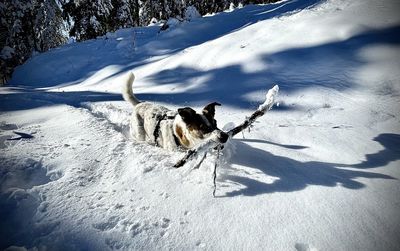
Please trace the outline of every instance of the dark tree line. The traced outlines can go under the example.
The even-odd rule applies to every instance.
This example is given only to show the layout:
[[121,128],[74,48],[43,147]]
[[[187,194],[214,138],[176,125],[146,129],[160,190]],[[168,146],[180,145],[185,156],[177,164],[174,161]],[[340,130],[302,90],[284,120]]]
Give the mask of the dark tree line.
[[34,53],[43,52],[66,43],[71,37],[79,41],[95,38],[118,29],[123,28],[148,25],[152,21],[168,20],[171,16],[182,20],[188,7],[194,6],[201,15],[218,12],[228,9],[232,4],[236,6],[252,3],[256,4],[273,2],[277,0],[7,0],[0,2],[0,75],[0,83],[5,83],[10,77],[15,67],[23,63]]

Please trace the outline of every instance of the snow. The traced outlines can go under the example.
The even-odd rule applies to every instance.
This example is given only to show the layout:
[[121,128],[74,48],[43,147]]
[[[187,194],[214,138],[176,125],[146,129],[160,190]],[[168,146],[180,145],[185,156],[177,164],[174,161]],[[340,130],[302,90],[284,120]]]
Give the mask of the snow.
[[3,59],[8,59],[12,57],[12,54],[16,53],[14,52],[16,51],[12,48],[8,46],[4,46],[0,53],[0,58]]
[[200,18],[201,16],[198,11],[194,6],[188,6],[185,11],[184,15],[184,19],[188,21],[191,21],[197,18]]
[[274,102],[278,95],[279,87],[280,86],[276,85],[274,87],[269,90],[268,91],[266,95],[266,99],[265,99],[264,103],[259,106],[258,110],[263,111],[271,109],[274,104]]
[[[98,39],[69,44],[35,56],[16,69],[9,85],[0,88],[0,160],[0,248],[19,247],[55,250],[202,250],[400,250],[400,182],[400,76],[399,1],[358,0],[354,1],[333,0],[321,1],[290,0],[267,5],[252,5],[186,22],[161,32],[157,26],[121,30]],[[265,100],[265,92],[275,84],[279,85],[278,105],[258,120],[250,131],[238,135],[225,146],[218,166],[216,198],[212,197],[213,185],[212,178],[215,156],[210,154],[199,169],[193,169],[197,159],[178,169],[172,167],[185,153],[171,152],[131,140],[128,135],[131,105],[123,101],[120,93],[126,73],[135,72],[134,90],[139,99],[157,102],[173,109],[188,105],[199,110],[212,100],[224,104],[215,111],[219,127],[232,128],[232,123],[239,124]],[[15,140],[7,139],[20,137],[13,131],[34,136]]]

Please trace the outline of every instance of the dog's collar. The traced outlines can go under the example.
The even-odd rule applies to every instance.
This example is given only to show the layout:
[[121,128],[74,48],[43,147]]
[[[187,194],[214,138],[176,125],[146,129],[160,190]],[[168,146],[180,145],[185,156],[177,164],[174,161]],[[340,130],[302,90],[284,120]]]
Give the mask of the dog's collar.
[[[175,119],[176,115],[170,115],[167,113],[162,114],[164,115],[158,115],[156,116],[157,120],[157,122],[153,133],[155,144],[158,148],[159,146],[158,140],[160,132],[160,127],[161,121],[166,120],[171,120]],[[181,145],[179,140],[173,132],[174,141],[178,147]]]

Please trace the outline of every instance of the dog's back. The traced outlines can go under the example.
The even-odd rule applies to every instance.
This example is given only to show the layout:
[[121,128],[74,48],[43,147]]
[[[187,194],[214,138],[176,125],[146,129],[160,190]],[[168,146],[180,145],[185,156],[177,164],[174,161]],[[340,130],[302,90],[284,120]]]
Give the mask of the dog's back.
[[[174,117],[175,113],[171,111],[167,108],[150,102],[143,102],[138,100],[133,93],[132,85],[135,78],[133,73],[129,73],[126,80],[122,93],[123,98],[134,106],[134,107],[131,119],[130,131],[132,137],[139,141],[147,141],[150,143],[154,143],[168,149],[174,150],[176,146],[173,136],[173,120],[167,120],[159,121],[164,115]],[[157,133],[158,137],[155,136],[155,130]]]

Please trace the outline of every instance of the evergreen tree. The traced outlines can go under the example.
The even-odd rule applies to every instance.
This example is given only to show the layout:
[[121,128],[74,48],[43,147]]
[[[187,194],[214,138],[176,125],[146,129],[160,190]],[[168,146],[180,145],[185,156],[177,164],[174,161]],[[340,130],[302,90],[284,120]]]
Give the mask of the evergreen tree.
[[62,17],[62,13],[59,7],[54,0],[39,0],[35,6],[35,17],[33,25],[33,36],[35,43],[35,50],[41,52],[46,51],[50,49],[58,46],[65,43],[67,39],[66,28],[63,21]]
[[72,26],[70,31],[70,35],[75,37],[79,41],[96,38],[98,36],[103,35],[107,32],[111,30],[111,18],[110,18],[113,7],[111,0],[98,0],[94,1],[88,0],[81,0],[79,1],[70,1],[64,4],[63,5],[64,12],[63,15]]
[[131,27],[135,26],[134,17],[132,6],[132,5],[129,0],[112,0],[112,5],[113,7],[110,14],[110,30],[115,30],[121,28]]
[[0,13],[1,17],[0,21],[1,27],[0,43],[1,49],[0,58],[1,82],[5,83],[12,73],[14,67],[22,63],[31,56],[34,51],[42,52],[60,45],[66,42],[67,37],[63,34],[64,28],[60,9],[54,0],[15,0],[13,1],[6,1],[0,4]]

